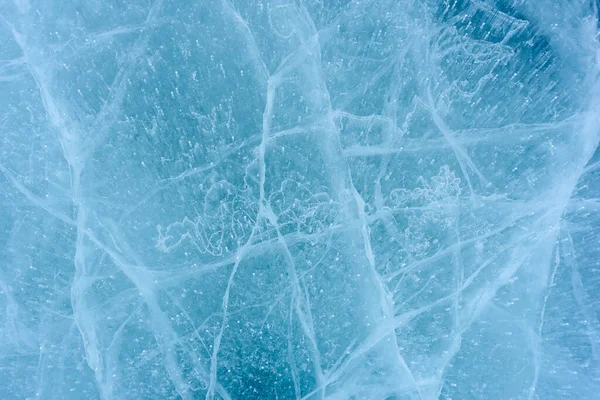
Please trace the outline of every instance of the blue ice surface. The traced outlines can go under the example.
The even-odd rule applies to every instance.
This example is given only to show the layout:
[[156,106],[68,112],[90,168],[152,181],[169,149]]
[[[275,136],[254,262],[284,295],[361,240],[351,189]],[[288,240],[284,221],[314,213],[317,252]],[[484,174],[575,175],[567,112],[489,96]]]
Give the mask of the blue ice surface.
[[597,4],[588,0],[196,0],[1,0],[0,11],[0,399],[112,400],[199,399],[405,400],[599,399],[600,393],[600,82]]

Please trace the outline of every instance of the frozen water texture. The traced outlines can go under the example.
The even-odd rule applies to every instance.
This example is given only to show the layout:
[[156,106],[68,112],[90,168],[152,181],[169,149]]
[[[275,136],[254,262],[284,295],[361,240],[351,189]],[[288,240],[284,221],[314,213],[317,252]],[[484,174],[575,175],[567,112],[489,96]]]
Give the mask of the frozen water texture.
[[0,399],[184,399],[365,399],[369,400],[434,399],[596,399],[600,390],[600,84],[597,5],[593,0],[127,0],[0,0]]

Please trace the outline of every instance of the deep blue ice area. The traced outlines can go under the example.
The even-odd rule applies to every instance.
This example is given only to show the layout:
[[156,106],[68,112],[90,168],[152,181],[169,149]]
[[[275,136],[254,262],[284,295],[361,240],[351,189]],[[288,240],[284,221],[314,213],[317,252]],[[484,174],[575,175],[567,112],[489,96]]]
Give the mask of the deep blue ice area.
[[300,400],[597,400],[600,396],[600,59],[597,1],[589,0],[0,0],[0,400],[213,400],[295,399]]

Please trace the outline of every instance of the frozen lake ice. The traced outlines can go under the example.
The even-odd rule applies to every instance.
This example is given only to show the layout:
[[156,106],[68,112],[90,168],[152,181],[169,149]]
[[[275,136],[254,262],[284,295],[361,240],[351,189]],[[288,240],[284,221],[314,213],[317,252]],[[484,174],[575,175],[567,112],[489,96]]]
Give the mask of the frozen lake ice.
[[585,0],[0,0],[0,399],[113,400],[159,399],[434,400],[523,399],[527,400],[598,399],[600,388],[600,67],[597,1]]

